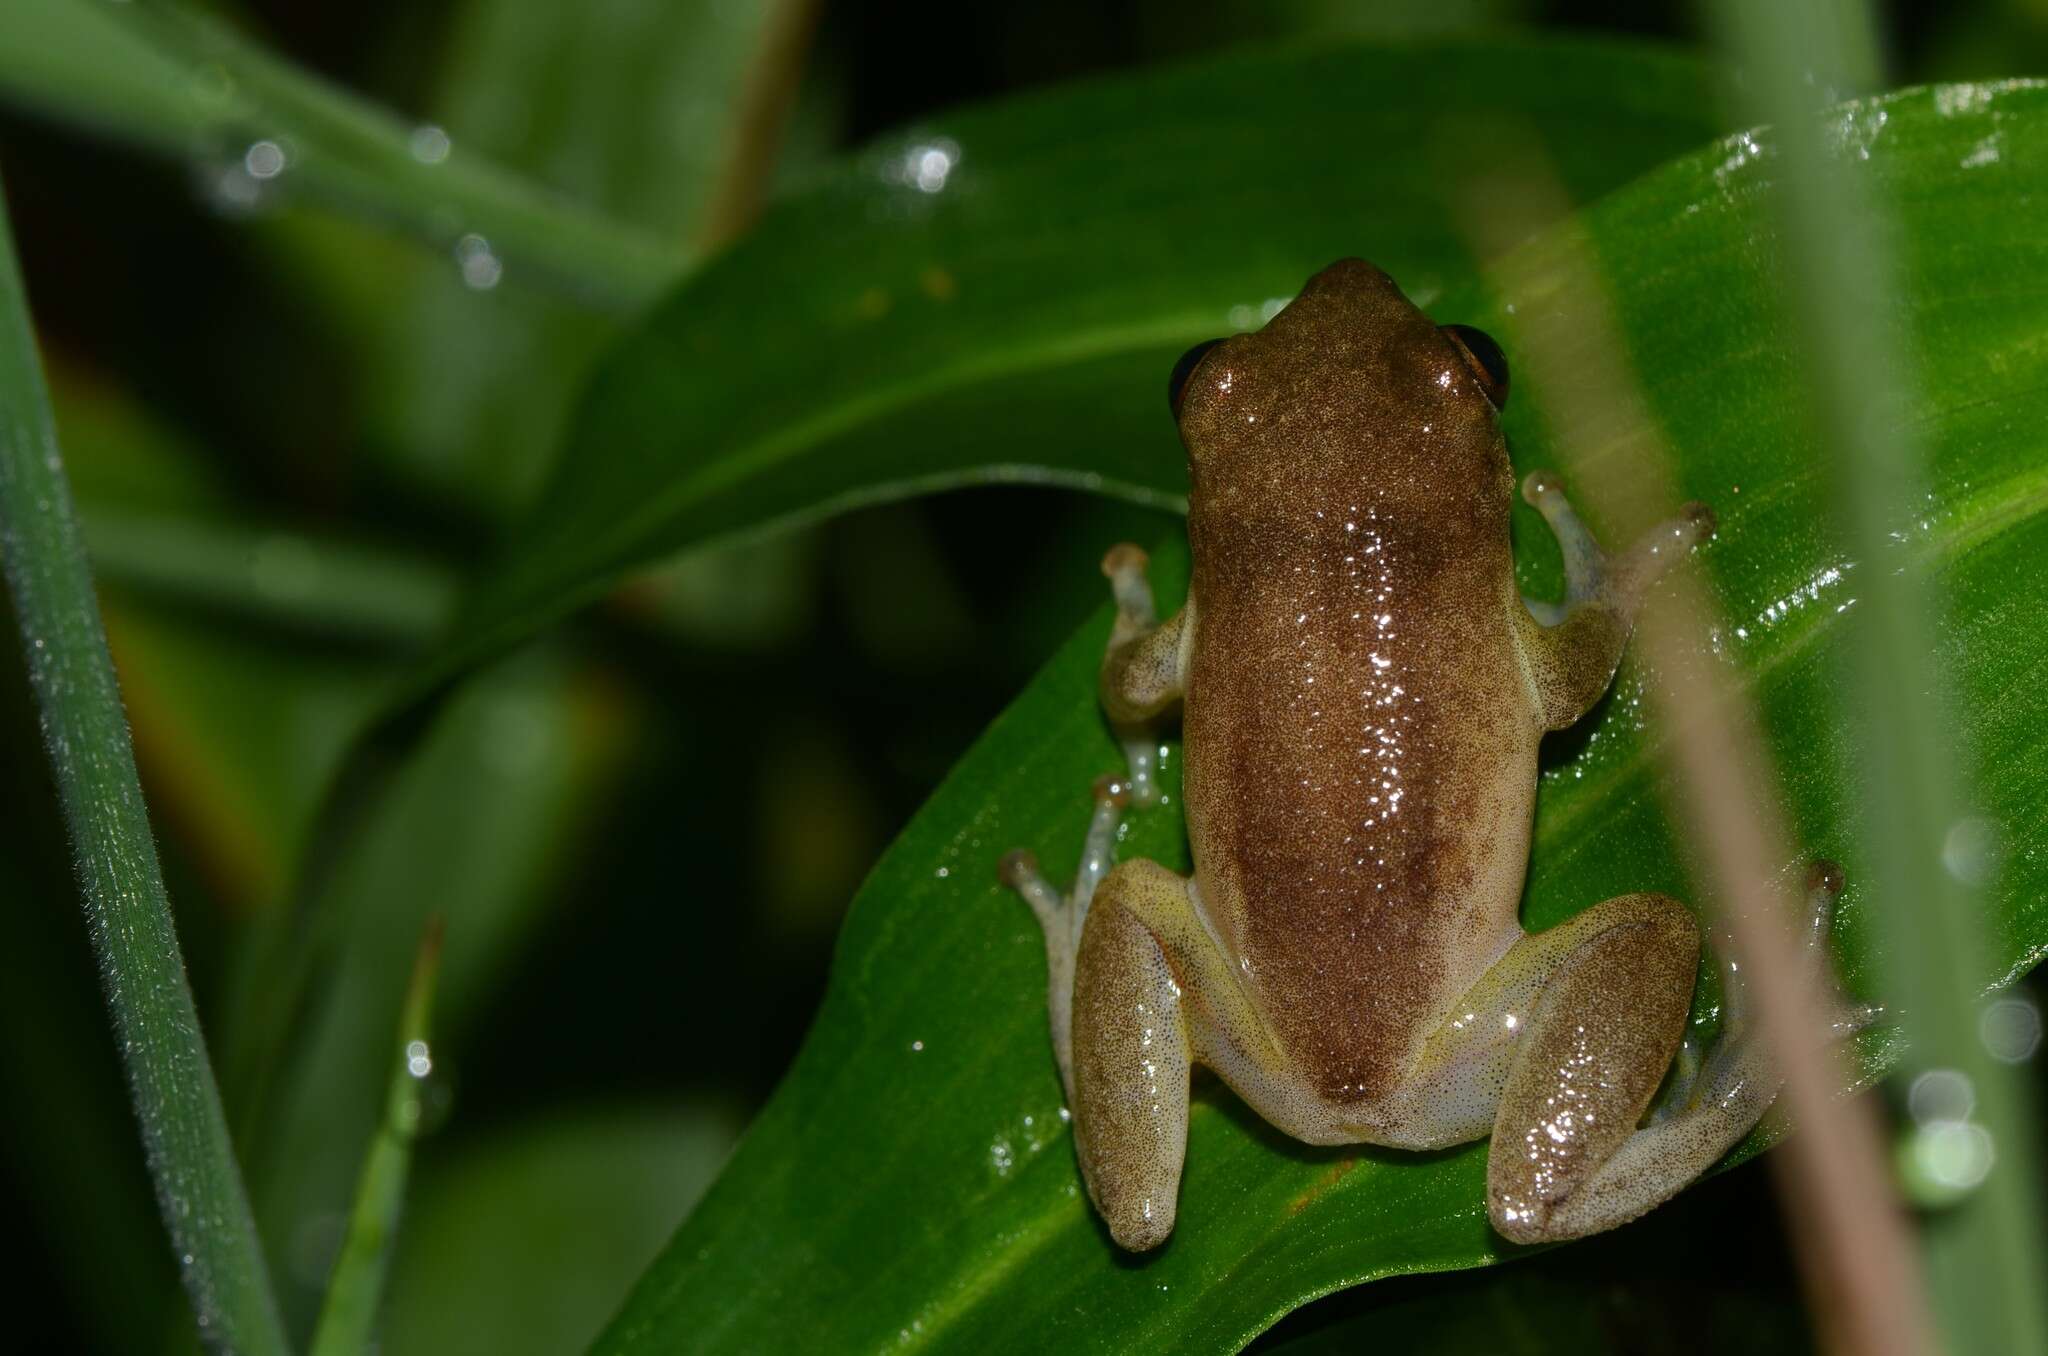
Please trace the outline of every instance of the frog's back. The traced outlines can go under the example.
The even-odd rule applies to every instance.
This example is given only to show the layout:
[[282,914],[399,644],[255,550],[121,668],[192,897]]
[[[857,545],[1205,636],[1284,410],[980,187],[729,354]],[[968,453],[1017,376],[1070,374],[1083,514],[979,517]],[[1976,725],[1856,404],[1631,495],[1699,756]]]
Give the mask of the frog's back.
[[1183,416],[1194,480],[1190,519],[1196,628],[1185,705],[1187,813],[1203,907],[1278,1039],[1326,1099],[1368,1102],[1400,1081],[1425,1034],[1513,937],[1526,853],[1537,741],[1509,609],[1516,608],[1507,526],[1512,477],[1491,411],[1457,399],[1422,331],[1383,341],[1387,325],[1430,324],[1396,294],[1372,313],[1304,316],[1291,334],[1281,322],[1201,369],[1215,388]]

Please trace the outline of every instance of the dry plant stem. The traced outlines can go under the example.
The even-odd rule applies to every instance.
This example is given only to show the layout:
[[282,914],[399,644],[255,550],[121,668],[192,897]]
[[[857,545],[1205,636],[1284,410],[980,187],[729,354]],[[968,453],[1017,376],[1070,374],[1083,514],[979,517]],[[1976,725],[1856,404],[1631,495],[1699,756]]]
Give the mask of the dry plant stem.
[[1752,711],[1712,673],[1700,642],[1713,624],[1712,604],[1689,570],[1676,580],[1657,609],[1646,609],[1637,635],[1657,675],[1651,691],[1671,737],[1679,801],[1703,851],[1713,900],[1748,977],[1761,1032],[1786,1078],[1781,1102],[1796,1128],[1774,1166],[1821,1334],[1830,1350],[1876,1356],[1915,1356],[1935,1348],[1910,1226],[1891,1188],[1881,1127],[1871,1101],[1842,1097],[1854,1075],[1831,1040],[1831,995],[1809,982],[1792,921],[1792,902],[1780,865],[1794,861]]
[[[1705,646],[1719,618],[1693,567],[1679,569],[1642,609],[1636,644],[1649,661],[1650,693],[1671,740],[1682,822],[1692,829],[1709,869],[1709,897],[1748,977],[1759,1030],[1786,1077],[1781,1101],[1799,1130],[1787,1140],[1777,1178],[1792,1225],[1808,1298],[1827,1348],[1844,1356],[1915,1356],[1935,1349],[1913,1236],[1892,1189],[1879,1122],[1868,1102],[1841,1096],[1851,1077],[1828,1042],[1832,996],[1809,982],[1791,922],[1795,910],[1784,871],[1795,862],[1753,714]],[[1502,287],[1523,302],[1515,318],[1514,361],[1531,371],[1572,487],[1610,527],[1652,522],[1679,501],[1670,463],[1617,338],[1601,275],[1581,236],[1557,232],[1539,263],[1541,287]],[[1567,207],[1554,177],[1538,172],[1518,180],[1469,185],[1467,220],[1483,257],[1525,222],[1562,220]],[[1626,437],[1630,468],[1619,474],[1573,477],[1571,465],[1601,438]],[[1519,163],[1542,168],[1542,150],[1530,146]]]
[[732,240],[752,224],[766,198],[776,156],[799,91],[804,64],[816,26],[818,0],[779,0],[765,23],[761,44],[741,92],[737,126],[695,246],[707,253]]

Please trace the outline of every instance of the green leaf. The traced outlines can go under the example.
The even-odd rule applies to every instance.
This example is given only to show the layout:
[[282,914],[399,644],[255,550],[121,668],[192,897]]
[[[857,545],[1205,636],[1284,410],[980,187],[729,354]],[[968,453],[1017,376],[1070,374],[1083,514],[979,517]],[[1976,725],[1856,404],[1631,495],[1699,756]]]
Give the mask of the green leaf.
[[[650,5],[620,0],[557,7],[508,0],[467,0],[450,24],[431,114],[461,148],[487,155],[567,198],[660,238],[699,243],[744,121],[743,93],[778,5],[728,5],[706,0]],[[472,505],[503,526],[529,504],[544,475],[576,396],[600,354],[617,341],[628,320],[615,310],[578,304],[513,269],[499,286],[479,291],[445,260],[415,253],[383,263],[367,254],[378,242],[330,217],[303,212],[278,215],[271,233],[298,283],[339,320],[363,354],[366,455],[388,462],[403,481]]]
[[218,1348],[265,1356],[288,1349],[198,1021],[143,800],[125,718],[55,432],[9,229],[0,212],[0,549],[62,808],[77,859],[79,882],[160,1208],[203,1338]]
[[[1107,612],[1066,647],[974,747],[882,861],[851,907],[826,1003],[804,1051],[730,1166],[599,1343],[599,1351],[998,1348],[1028,1332],[1032,1345],[1065,1351],[1231,1351],[1306,1299],[1377,1276],[1471,1266],[1513,1253],[1485,1223],[1483,1143],[1434,1154],[1308,1147],[1286,1140],[1213,1082],[1195,1095],[1178,1233],[1158,1255],[1119,1255],[1081,1195],[1045,1033],[1043,952],[1031,915],[994,882],[1001,852],[1031,845],[1055,874],[1072,868],[1093,777],[1118,765],[1092,696]],[[2048,85],[1912,91],[1839,111],[1843,155],[1895,209],[1904,278],[1899,321],[1926,374],[1909,406],[1930,454],[1925,512],[1899,525],[1899,550],[1929,564],[1951,602],[1939,640],[1958,687],[1952,709],[1979,806],[2007,843],[2003,877],[1981,897],[1997,958],[1985,984],[2022,972],[2048,951],[2048,765],[2040,741],[2048,652],[2037,583],[2048,564],[2048,482],[2037,443],[2048,414],[2048,345],[2042,342],[2048,246],[2028,211],[2048,145]],[[1799,851],[1842,857],[1850,875],[1835,934],[1844,977],[1853,989],[1871,967],[1866,866],[1856,853],[1857,774],[1836,708],[1840,634],[1862,573],[1892,562],[1851,560],[1833,539],[1775,282],[1760,189],[1774,157],[1769,137],[1747,133],[1673,163],[1515,253],[1496,271],[1500,296],[1470,284],[1439,312],[1509,333],[1535,309],[1557,306],[1569,259],[1590,245],[1611,283],[1621,337],[1677,462],[1678,493],[1714,504],[1722,529],[1700,559],[1730,623],[1710,640],[1740,672],[1760,707]],[[1643,676],[1629,665],[1603,708],[1545,752],[1523,921],[1537,929],[1626,890],[1690,891],[1689,872],[1661,806],[1657,732],[1643,722]],[[1528,411],[1540,389],[1508,410],[1508,435],[1518,466],[1556,465],[1570,484],[1630,473],[1631,429],[1591,447],[1556,447]],[[1177,814],[1139,813],[1121,852],[1187,866]],[[1517,509],[1517,552],[1529,583],[1556,586],[1556,551],[1532,513]],[[1154,569],[1177,577],[1185,556],[1173,550]],[[1639,524],[1592,523],[1611,542]]]
[[429,1043],[431,1010],[442,945],[442,922],[438,915],[430,920],[419,946],[400,1017],[384,1107],[361,1170],[345,1238],[331,1276],[310,1347],[312,1356],[350,1356],[370,1349],[385,1281],[395,1247],[414,1145],[429,1114],[427,1080],[434,1068]]
[[1510,119],[1545,147],[1574,196],[1594,196],[1711,135],[1709,78],[1701,64],[1654,49],[1582,42],[1518,40],[1264,53],[1078,86],[950,115],[869,148],[769,214],[754,232],[672,294],[599,370],[538,510],[473,599],[434,678],[452,673],[611,587],[624,573],[685,547],[777,522],[919,491],[990,481],[1054,482],[1175,505],[1185,482],[1160,390],[1174,356],[1191,341],[1256,324],[1262,309],[1331,257],[1368,252],[1425,296],[1472,272],[1452,211],[1457,186],[1502,165],[1507,152],[1472,130],[1477,119]]
[[[0,913],[0,953],[8,957],[10,981],[0,987],[0,1084],[8,1088],[10,1113],[0,1124],[0,1153],[9,1165],[16,1227],[37,1240],[37,1251],[62,1288],[53,1290],[32,1280],[44,1319],[73,1317],[94,1351],[157,1350],[170,1318],[190,1327],[173,1257],[165,1246],[149,1176],[136,1149],[135,1122],[117,1053],[107,1036],[104,1000],[81,919],[54,905],[75,888],[61,844],[64,824],[52,799],[32,726],[25,670],[0,678],[10,725],[0,749],[9,814],[0,839],[0,896],[15,904]],[[91,1171],[65,1171],[56,1164],[91,1163]],[[104,1283],[110,1274],[123,1279],[117,1288]]]
[[[612,689],[549,646],[510,657],[463,688],[398,768],[322,901],[331,934],[319,939],[321,965],[268,1094],[255,1109],[248,1173],[266,1238],[300,1240],[345,1210],[364,1146],[374,1132],[387,1065],[390,1016],[402,1000],[409,961],[427,914],[438,913],[447,920],[448,938],[436,1003],[436,1059],[451,1067],[490,1035],[478,1025],[482,1010],[540,933],[578,855],[590,851],[621,764],[633,718]],[[327,1258],[302,1246],[273,1253],[281,1302],[294,1323],[318,1297]],[[273,953],[258,949],[244,958],[251,986],[272,978],[261,969]],[[270,1036],[243,1016],[236,1034],[248,1040]]]
[[[456,1351],[487,1351],[499,1356],[555,1356],[585,1347],[665,1240],[676,1217],[690,1208],[715,1176],[741,1127],[735,1112],[714,1106],[623,1106],[534,1118],[423,1151],[393,1278],[381,1351],[391,1356],[423,1356]],[[535,1240],[573,1241],[573,1246],[536,1247]]]
[[170,0],[111,5],[91,0],[13,0],[0,24],[0,96],[29,109],[63,117],[191,162],[222,211],[247,211],[276,191],[299,191],[376,221],[393,223],[454,254],[449,269],[517,270],[529,267],[561,287],[626,308],[638,303],[681,272],[688,260],[680,246],[567,206],[449,141],[438,129],[407,122],[274,56],[217,20]]

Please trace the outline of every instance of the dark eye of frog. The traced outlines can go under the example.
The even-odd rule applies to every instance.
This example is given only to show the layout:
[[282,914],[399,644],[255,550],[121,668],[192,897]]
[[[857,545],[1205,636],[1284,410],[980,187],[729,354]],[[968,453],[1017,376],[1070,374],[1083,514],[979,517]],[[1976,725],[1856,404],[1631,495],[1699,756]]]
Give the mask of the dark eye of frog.
[[1169,377],[1168,390],[1169,404],[1175,419],[1179,418],[1184,392],[1188,381],[1204,356],[1223,340],[1213,339],[1195,345],[1186,351],[1175,364]]
[[1504,409],[1508,397],[1510,381],[1507,360],[1497,343],[1486,333],[1474,327],[1454,324],[1441,327],[1442,331],[1454,341],[1490,403],[1498,410]]

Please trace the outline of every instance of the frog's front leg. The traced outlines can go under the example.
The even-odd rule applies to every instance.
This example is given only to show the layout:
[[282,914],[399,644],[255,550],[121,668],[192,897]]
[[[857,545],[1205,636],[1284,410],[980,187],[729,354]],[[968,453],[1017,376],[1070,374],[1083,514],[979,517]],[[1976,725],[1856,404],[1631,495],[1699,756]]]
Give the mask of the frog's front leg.
[[1713,512],[1701,502],[1686,504],[1678,516],[1654,526],[1619,556],[1608,556],[1578,518],[1554,473],[1536,470],[1523,479],[1523,497],[1544,516],[1562,550],[1567,589],[1562,605],[1524,599],[1529,614],[1522,618],[1524,644],[1546,728],[1559,729],[1575,723],[1609,687],[1643,595],[1649,585],[1716,529]]
[[1147,554],[1132,543],[1122,543],[1109,550],[1101,565],[1111,584],[1118,611],[1100,670],[1100,699],[1128,761],[1130,800],[1143,806],[1156,800],[1157,721],[1182,699],[1192,634],[1192,602],[1163,624],[1158,621],[1155,602],[1146,574]]

